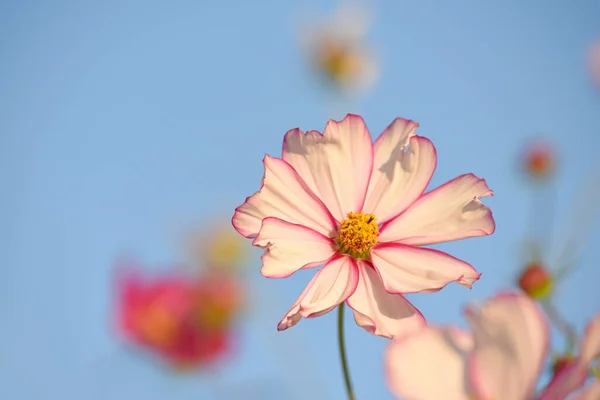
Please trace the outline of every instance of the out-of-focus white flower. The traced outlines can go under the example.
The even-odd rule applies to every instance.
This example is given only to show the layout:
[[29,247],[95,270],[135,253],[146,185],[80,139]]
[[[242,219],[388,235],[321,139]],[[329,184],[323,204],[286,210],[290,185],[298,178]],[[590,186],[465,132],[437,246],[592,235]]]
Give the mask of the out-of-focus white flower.
[[342,3],[336,12],[326,20],[311,24],[307,24],[301,31],[301,46],[313,69],[336,88],[347,95],[355,95],[370,89],[377,80],[379,73],[379,64],[375,55],[370,46],[366,43],[365,38],[371,23],[371,14],[366,6],[355,3]]

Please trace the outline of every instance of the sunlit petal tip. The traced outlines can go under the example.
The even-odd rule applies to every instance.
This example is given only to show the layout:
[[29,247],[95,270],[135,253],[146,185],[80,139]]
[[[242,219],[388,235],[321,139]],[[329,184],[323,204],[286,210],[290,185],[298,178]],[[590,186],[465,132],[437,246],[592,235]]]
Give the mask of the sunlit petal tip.
[[391,140],[396,147],[400,141],[401,142],[400,147],[404,148],[408,146],[411,138],[418,136],[416,130],[421,126],[418,122],[400,117],[397,117],[390,123],[379,137],[375,140],[375,145],[380,145],[382,141]]
[[299,315],[298,318],[294,318],[294,316],[290,316],[292,317],[287,317],[278,323],[277,328],[278,331],[284,331],[295,325],[300,321],[301,317]]
[[[355,114],[348,113],[343,119],[337,120],[331,119],[327,121],[324,131],[324,135],[327,135],[332,128],[342,127],[340,125],[348,124],[352,127],[356,127],[362,130],[362,132],[367,134],[370,141],[371,139],[370,133],[364,120],[362,116]],[[344,132],[347,135],[351,133],[347,127],[345,127]]]
[[322,133],[315,130],[312,130],[304,132],[299,128],[293,128],[286,132],[283,139],[282,148],[282,156],[287,149],[294,146],[296,143],[293,142],[301,141],[305,138],[315,137],[317,139],[322,138]]
[[[243,203],[235,209],[231,221],[233,226],[235,230],[243,236],[247,238],[252,239],[256,236],[256,232],[250,229],[246,226],[247,224],[244,220],[245,211],[252,206],[250,204],[251,200],[260,194],[264,187],[266,168],[263,173],[263,177],[261,179],[260,189],[251,195],[246,197]],[[265,154],[262,160],[263,166],[265,165],[265,161],[269,156]]]
[[469,173],[460,176],[424,194],[402,213],[382,226],[379,239],[383,242],[396,242],[416,246],[421,246],[489,235],[495,231],[495,222],[490,209],[479,200],[483,197],[489,196],[493,193],[485,181],[473,174]]
[[456,281],[457,283],[470,289],[472,289],[473,284],[480,279],[482,273],[481,273],[474,271],[474,274],[470,276],[463,275]]

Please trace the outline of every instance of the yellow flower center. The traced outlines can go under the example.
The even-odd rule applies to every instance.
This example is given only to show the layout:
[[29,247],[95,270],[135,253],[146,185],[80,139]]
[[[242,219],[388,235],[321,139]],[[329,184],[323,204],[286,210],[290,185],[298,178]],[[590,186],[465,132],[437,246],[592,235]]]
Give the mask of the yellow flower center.
[[356,259],[368,259],[370,250],[377,242],[377,238],[379,234],[379,228],[374,214],[365,214],[361,212],[356,213],[350,212],[345,220],[341,224],[338,233],[337,242],[341,253],[350,255]]
[[358,63],[355,56],[350,49],[345,48],[339,45],[332,43],[328,43],[322,48],[319,57],[319,63],[327,75],[337,81],[345,81],[350,79],[355,75],[358,68]]

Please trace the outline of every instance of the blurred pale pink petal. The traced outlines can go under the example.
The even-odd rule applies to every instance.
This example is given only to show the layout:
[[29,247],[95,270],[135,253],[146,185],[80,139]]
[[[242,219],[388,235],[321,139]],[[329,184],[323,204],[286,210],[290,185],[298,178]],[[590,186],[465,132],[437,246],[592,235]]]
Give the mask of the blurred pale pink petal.
[[419,329],[425,325],[425,321],[421,313],[407,300],[402,295],[387,293],[379,276],[370,264],[359,260],[357,264],[360,278],[356,290],[346,302],[353,309],[357,324],[369,332],[379,336],[393,338],[408,334]]
[[299,225],[290,223],[274,217],[266,217],[262,223],[262,227],[252,245],[266,248],[262,258],[262,264],[261,272],[265,277],[274,278],[285,278],[300,269],[314,267],[322,264],[334,255],[336,251],[336,245],[331,239],[309,228]]
[[349,211],[358,211],[362,209],[373,165],[373,153],[371,136],[362,118],[357,115],[349,114],[340,122],[329,120],[322,135],[314,131],[303,134],[299,129],[291,130],[285,135],[283,147],[283,159],[293,167],[308,186],[323,202],[337,221],[341,222]]
[[433,292],[440,290],[451,282],[456,282],[469,288],[481,275],[469,264],[440,251],[431,249],[415,247],[396,243],[385,243],[377,246],[372,250],[371,259],[373,264],[380,275],[385,287],[388,292],[397,293]]
[[549,384],[538,400],[562,400],[569,394],[581,387],[588,377],[589,365],[596,357],[600,356],[600,315],[597,315],[588,325],[580,347],[580,351],[579,355],[556,375]]
[[592,78],[597,85],[600,85],[600,40],[591,46],[589,55],[590,71]]
[[479,398],[490,398],[524,400],[528,399],[534,391],[537,379],[542,369],[549,345],[549,327],[543,314],[535,302],[524,296],[505,294],[492,299],[479,309],[470,308],[466,314],[473,333],[475,344],[473,353],[469,361],[469,368],[473,389]]
[[493,195],[485,181],[472,174],[465,174],[427,193],[396,218],[390,221],[381,228],[380,242],[399,242],[412,245],[426,245],[492,234],[495,230],[495,223],[489,208],[479,201],[480,198]]
[[299,322],[301,318],[311,318],[323,315],[331,311],[350,296],[356,289],[359,278],[357,269],[354,260],[349,257],[343,256],[333,259],[317,272],[285,316],[278,325],[278,330],[285,330]]
[[399,214],[414,202],[425,190],[435,170],[437,159],[435,148],[429,139],[415,135],[418,124],[413,121],[397,118],[381,135],[374,144],[374,160],[372,174],[364,207],[365,212],[377,214],[378,224],[383,224]]
[[596,380],[587,385],[577,396],[575,396],[573,400],[596,400],[600,399],[600,380],[596,379]]
[[473,349],[473,341],[471,335],[454,328],[440,328],[426,327],[413,334],[394,341],[387,350],[385,356],[385,364],[387,384],[393,394],[399,398],[410,400],[472,400],[467,386],[466,365],[468,354]]
[[237,231],[246,237],[255,238],[261,227],[261,223],[264,218],[270,216],[282,219],[292,223],[300,224],[315,230],[321,234],[328,235],[335,231],[335,224],[323,203],[311,193],[294,169],[285,161],[265,155],[264,160],[264,174],[261,190],[247,198],[245,203],[237,208],[232,219],[233,225]]
[[367,34],[371,24],[372,15],[369,8],[363,3],[344,1],[340,5],[327,25],[331,31],[336,33],[349,39],[359,40]]
[[580,355],[582,362],[588,364],[596,358],[600,357],[600,314],[597,314],[588,325],[586,329],[580,351]]

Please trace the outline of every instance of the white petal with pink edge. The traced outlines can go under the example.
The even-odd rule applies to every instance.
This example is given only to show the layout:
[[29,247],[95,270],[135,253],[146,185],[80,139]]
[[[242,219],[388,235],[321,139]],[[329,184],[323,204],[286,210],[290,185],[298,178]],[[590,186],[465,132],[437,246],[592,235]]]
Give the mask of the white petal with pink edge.
[[440,251],[394,243],[384,243],[373,248],[371,252],[371,259],[383,282],[386,291],[396,293],[434,292],[441,289],[451,282],[456,282],[469,288],[481,275],[469,264]]
[[380,242],[399,242],[414,245],[426,245],[492,234],[495,229],[495,222],[489,208],[479,201],[480,198],[493,195],[485,181],[472,174],[465,174],[425,194],[399,216],[393,219],[383,226],[379,238]]
[[374,162],[372,174],[363,211],[376,214],[378,223],[383,224],[401,213],[423,194],[434,172],[437,162],[437,158],[435,148],[429,140],[423,137],[414,136],[415,129],[419,126],[415,122],[398,118],[384,131],[374,144]]
[[372,265],[360,259],[357,263],[360,278],[354,294],[348,298],[347,303],[353,310],[357,324],[369,332],[378,336],[393,338],[409,334],[425,326],[425,320],[420,312],[403,296],[386,292],[382,282]]
[[437,162],[435,149],[431,141],[423,137],[413,137],[410,141],[410,147],[405,151],[398,151],[398,154],[381,165],[375,164],[364,210],[377,216],[379,222],[384,223],[395,217],[405,210],[423,194],[433,174]]
[[385,355],[386,381],[391,391],[397,397],[408,400],[471,400],[466,385],[466,360],[469,352],[473,346],[472,338],[469,334],[452,327],[439,328],[426,327],[413,334],[395,341],[388,348]]
[[265,252],[261,258],[262,262],[261,275],[270,278],[284,278],[289,276],[300,269],[315,267],[322,264],[332,257],[336,252],[333,240],[309,228],[299,225],[290,223],[274,217],[266,217],[262,223],[262,227],[252,245],[265,248]]
[[331,260],[322,268],[317,272],[282,320],[278,323],[278,330],[282,331],[291,327],[298,323],[301,318],[311,318],[323,315],[331,311],[350,296],[355,290],[357,286],[359,275],[354,260],[349,257],[341,256]]
[[474,308],[467,309],[467,318],[472,330],[475,344],[474,349],[469,361],[469,368],[473,390],[481,398],[527,400],[533,393],[538,376],[541,372],[549,345],[549,326],[542,312],[534,301],[527,297],[510,293],[500,295],[491,300],[478,310]]
[[289,222],[306,226],[326,236],[333,234],[336,228],[334,220],[320,200],[314,195],[291,166],[283,160],[266,155],[263,161],[265,170],[261,189],[246,199],[245,203],[237,208],[232,219],[233,226],[239,233],[248,238],[254,238],[260,229],[262,220],[267,217],[275,217]]
[[361,211],[363,206],[373,165],[373,153],[371,136],[362,118],[356,115],[349,114],[340,122],[329,120],[322,136],[314,130],[304,134],[298,129],[291,130],[285,136],[283,146],[282,156],[298,173],[310,188],[325,204],[333,216],[339,222],[346,218],[346,213]]

